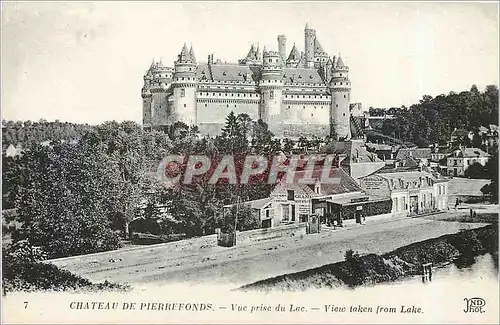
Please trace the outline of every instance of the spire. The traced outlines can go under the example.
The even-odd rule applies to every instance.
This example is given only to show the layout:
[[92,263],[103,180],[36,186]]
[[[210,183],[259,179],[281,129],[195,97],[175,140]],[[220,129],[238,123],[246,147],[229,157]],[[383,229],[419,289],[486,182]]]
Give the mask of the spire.
[[264,45],[263,49],[263,53],[267,52],[266,46]]
[[327,68],[329,65],[330,67],[333,66],[333,62],[330,56],[326,64]]
[[150,68],[153,68],[155,64],[155,61],[153,57]]
[[194,62],[192,63],[196,63],[195,55],[194,52],[192,44],[191,45],[189,53],[190,56],[192,61]]
[[305,27],[305,30],[308,30],[309,29],[309,25],[307,21]]

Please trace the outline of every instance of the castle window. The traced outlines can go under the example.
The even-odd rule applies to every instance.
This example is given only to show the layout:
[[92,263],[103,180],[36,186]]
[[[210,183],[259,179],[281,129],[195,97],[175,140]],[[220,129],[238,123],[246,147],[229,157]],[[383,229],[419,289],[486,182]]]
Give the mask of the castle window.
[[181,80],[184,80],[186,78],[182,77]]
[[186,107],[186,104],[184,104],[184,107]]
[[342,73],[340,73],[340,76],[342,76]]
[[340,85],[342,85],[342,82],[340,82]]
[[227,108],[229,108],[229,104],[227,104]]
[[271,90],[270,93],[270,99],[274,99],[274,90]]
[[338,107],[338,104],[336,104],[336,107]]
[[344,116],[347,114],[343,113],[343,117]]
[[305,109],[305,106],[303,106],[303,109]]
[[207,104],[205,104],[205,107],[207,107]]
[[181,89],[181,97],[185,97],[185,89]]
[[346,98],[346,95],[344,95],[344,98]]

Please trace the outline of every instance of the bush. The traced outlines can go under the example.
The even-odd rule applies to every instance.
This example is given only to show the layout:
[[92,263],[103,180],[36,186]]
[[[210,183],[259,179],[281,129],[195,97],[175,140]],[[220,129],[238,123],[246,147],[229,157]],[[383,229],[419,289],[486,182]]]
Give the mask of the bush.
[[487,172],[484,166],[479,163],[476,162],[471,165],[465,170],[465,176],[470,178],[477,179],[481,179],[488,178]]
[[27,241],[22,241],[14,244],[4,250],[2,258],[2,277],[4,296],[7,292],[20,291],[36,291],[45,290],[62,291],[79,289],[90,290],[128,290],[130,287],[107,282],[96,284],[91,283],[90,281],[65,270],[61,270],[56,265],[48,264],[39,261],[46,257],[46,254],[38,248],[30,246]]

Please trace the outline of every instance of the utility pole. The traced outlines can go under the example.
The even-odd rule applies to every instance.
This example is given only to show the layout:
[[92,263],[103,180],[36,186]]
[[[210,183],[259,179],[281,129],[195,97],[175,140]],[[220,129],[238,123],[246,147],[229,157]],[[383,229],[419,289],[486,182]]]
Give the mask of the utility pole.
[[237,199],[236,212],[234,228],[233,246],[236,245],[236,241],[237,225],[239,209],[240,201],[240,196],[238,195]]

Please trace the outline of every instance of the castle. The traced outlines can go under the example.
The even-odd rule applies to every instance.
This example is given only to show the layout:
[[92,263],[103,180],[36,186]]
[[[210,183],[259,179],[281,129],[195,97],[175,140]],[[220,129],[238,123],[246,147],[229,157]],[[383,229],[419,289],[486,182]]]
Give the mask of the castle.
[[236,114],[245,113],[254,120],[260,119],[268,124],[269,128],[276,136],[293,138],[316,135],[322,137],[333,134],[337,139],[351,139],[350,110],[349,112],[351,83],[348,77],[349,69],[344,63],[340,55],[331,57],[323,49],[316,35],[316,31],[306,24],[304,32],[304,52],[300,52],[294,43],[288,56],[286,50],[286,38],[283,34],[277,37],[279,51],[270,51],[264,48],[261,54],[259,47],[252,45],[246,57],[235,63],[224,63],[209,54],[207,63],[197,63],[193,48],[189,49],[184,45],[173,68],[166,66],[161,62],[153,62],[144,77],[144,85],[142,89],[143,109],[143,127],[152,128],[171,125],[178,121],[198,126],[201,134],[215,135],[219,133],[228,114],[232,111]]

